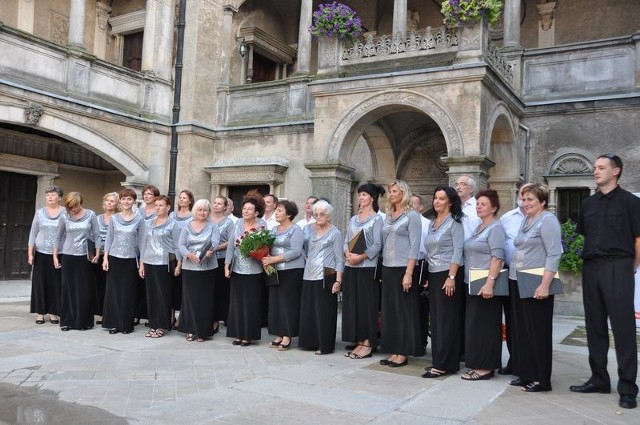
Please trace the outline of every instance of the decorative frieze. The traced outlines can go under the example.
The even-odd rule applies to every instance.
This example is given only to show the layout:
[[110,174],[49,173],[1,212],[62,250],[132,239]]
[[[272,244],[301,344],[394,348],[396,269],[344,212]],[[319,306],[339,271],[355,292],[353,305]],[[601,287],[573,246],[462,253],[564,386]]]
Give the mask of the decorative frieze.
[[501,54],[498,47],[492,43],[490,43],[488,48],[486,57],[487,61],[497,73],[501,75],[506,81],[508,83],[512,86],[514,79],[513,65],[509,63],[507,59]]
[[25,122],[30,125],[38,125],[39,122],[44,112],[43,106],[37,103],[29,102],[25,108],[24,111],[25,118]]

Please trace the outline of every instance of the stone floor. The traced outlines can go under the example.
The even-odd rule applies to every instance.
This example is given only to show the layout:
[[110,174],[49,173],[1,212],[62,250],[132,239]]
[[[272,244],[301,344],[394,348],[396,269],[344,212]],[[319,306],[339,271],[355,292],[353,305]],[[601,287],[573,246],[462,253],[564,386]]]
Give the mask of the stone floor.
[[[231,346],[230,340],[219,334],[204,343],[186,342],[183,334],[173,332],[160,339],[144,338],[145,328],[140,326],[130,335],[111,335],[99,328],[86,331],[60,332],[59,327],[50,324],[36,325],[28,309],[29,282],[0,283],[0,424],[120,424],[308,424],[636,424],[640,423],[640,409],[628,410],[618,408],[616,393],[580,395],[569,392],[568,386],[585,380],[589,376],[586,347],[561,343],[584,323],[575,319],[557,317],[554,326],[554,353],[553,392],[529,394],[507,384],[512,377],[499,376],[488,381],[465,382],[457,375],[427,380],[420,377],[423,367],[430,364],[430,354],[421,358],[410,358],[408,366],[395,369],[379,366],[382,353],[361,361],[344,358],[343,344],[339,342],[337,352],[317,357],[313,352],[296,349],[281,353],[268,347],[269,336],[264,330],[261,342],[245,348]],[[615,356],[610,352],[610,374],[616,376]]]

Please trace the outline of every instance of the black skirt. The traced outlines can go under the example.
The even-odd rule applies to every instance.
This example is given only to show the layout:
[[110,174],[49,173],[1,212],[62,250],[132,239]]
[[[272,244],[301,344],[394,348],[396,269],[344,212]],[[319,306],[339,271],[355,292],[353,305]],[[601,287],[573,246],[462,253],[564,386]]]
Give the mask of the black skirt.
[[30,313],[58,315],[60,310],[61,276],[61,270],[54,267],[53,260],[53,255],[41,253],[36,251],[34,255],[32,276],[31,303]]
[[224,273],[224,258],[218,260],[218,267],[216,270],[216,283],[214,295],[214,320],[227,322],[229,311],[230,283],[229,278],[226,277]]
[[448,275],[448,271],[429,273],[429,300],[433,366],[437,369],[449,372],[457,372],[460,368],[460,346],[464,337],[461,333],[461,322],[462,300],[466,297],[463,268],[461,266],[456,275],[454,296],[449,297],[442,288]]
[[172,299],[172,309],[178,311],[180,310],[182,301],[182,273],[177,276],[175,275],[175,271],[177,264],[177,260],[173,259],[175,260],[170,260],[170,273],[171,277]]
[[135,300],[136,298],[134,317],[138,319],[148,319],[147,295],[146,288],[146,280],[141,278],[136,274],[138,282],[136,289]]
[[413,284],[408,292],[403,292],[402,280],[406,271],[406,267],[388,267],[382,266],[382,300],[381,313],[382,317],[381,334],[381,348],[383,352],[408,356],[421,356],[425,354],[425,347],[422,343],[423,327],[421,323],[419,299],[421,288],[418,284]]
[[216,269],[202,271],[182,270],[182,302],[180,313],[178,331],[185,333],[193,334],[199,337],[209,337],[213,335],[213,298],[216,276]]
[[59,258],[62,264],[61,273],[61,293],[60,316],[60,326],[72,329],[88,329],[93,327],[93,303],[95,292],[95,286],[93,276],[92,263],[88,261],[86,255],[79,256],[67,255],[63,255]]
[[121,332],[132,332],[134,327],[133,323],[136,311],[136,300],[141,280],[139,278],[138,273],[137,262],[135,258],[120,258],[108,255],[109,269],[107,273],[107,281],[103,314],[103,319],[102,328],[115,329]]
[[152,329],[162,329],[167,330],[171,329],[171,315],[173,288],[172,287],[173,280],[168,265],[154,265],[144,264],[144,274],[147,285],[147,302],[149,317],[149,327]]
[[96,291],[95,294],[94,315],[102,316],[104,307],[104,301],[106,290],[106,272],[102,268],[103,257],[102,254],[96,264],[92,264],[92,268],[94,272],[94,278]]
[[264,283],[263,274],[244,274],[232,273],[230,280],[230,295],[229,310],[227,328],[227,337],[237,338],[247,340],[261,340],[261,298],[262,288]]
[[273,335],[294,337],[298,336],[300,317],[300,306],[302,287],[303,268],[297,268],[288,270],[278,271],[279,286],[275,286],[269,287],[268,326],[269,333]]
[[465,341],[466,355],[466,367],[474,369],[482,369],[493,370],[501,367],[502,341],[502,300],[498,297],[493,297],[489,299],[485,299],[480,296],[471,296],[467,294],[466,309]]
[[298,344],[300,348],[315,349],[322,351],[324,353],[329,353],[335,351],[337,319],[337,295],[323,288],[323,280],[308,281],[304,279],[302,283],[301,306],[299,336],[299,340]]
[[358,268],[354,267],[345,267],[342,286],[342,341],[353,342],[369,340],[370,345],[375,348],[378,343],[378,311],[380,299],[380,283],[374,279],[375,267]]

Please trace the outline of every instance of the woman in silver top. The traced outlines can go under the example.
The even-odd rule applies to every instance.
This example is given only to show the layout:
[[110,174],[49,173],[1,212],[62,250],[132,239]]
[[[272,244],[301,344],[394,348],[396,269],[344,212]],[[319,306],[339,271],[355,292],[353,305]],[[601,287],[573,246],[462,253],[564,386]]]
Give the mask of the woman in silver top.
[[192,210],[193,218],[181,231],[178,245],[179,251],[183,259],[182,267],[183,283],[183,289],[179,331],[187,334],[186,341],[193,341],[204,342],[205,338],[212,336],[214,317],[213,311],[214,299],[214,290],[216,282],[216,270],[218,264],[214,254],[214,249],[219,243],[220,236],[218,226],[210,221],[211,206],[209,201],[205,199],[200,199],[195,202]]
[[300,303],[304,266],[303,245],[304,239],[302,229],[292,221],[298,213],[297,205],[291,201],[286,200],[277,202],[274,214],[278,225],[270,231],[276,237],[271,250],[270,255],[263,258],[262,263],[265,268],[273,264],[277,270],[277,285],[269,287],[268,327],[269,333],[276,336],[269,346],[283,352],[289,349],[291,344],[291,338],[298,336],[300,313]]
[[[368,183],[360,186],[357,191],[359,208],[358,214],[352,217],[348,224],[343,247],[346,259],[344,277],[342,288],[342,341],[356,343],[355,348],[344,356],[354,359],[361,359],[371,357],[374,349],[378,344],[378,314],[380,299],[380,286],[375,277],[379,255],[382,248],[382,233],[383,219],[379,214],[378,197],[386,192],[381,186]],[[366,247],[364,251],[355,253],[350,251],[349,244],[358,233],[364,240]]]
[[[173,277],[181,272],[181,256],[176,248],[181,229],[174,220],[170,219],[168,215],[171,205],[171,199],[165,195],[161,195],[156,198],[156,209],[155,218],[146,222],[142,221],[139,229],[140,239],[140,260],[139,273],[140,277],[146,279],[147,285],[147,303],[149,315],[149,330],[145,336],[152,338],[160,338],[171,328],[173,287]],[[175,254],[178,264],[172,271],[169,260],[170,254]]]
[[315,349],[315,355],[321,355],[332,353],[335,349],[337,318],[337,294],[341,289],[342,276],[344,271],[344,262],[343,239],[340,231],[331,222],[333,208],[326,200],[319,200],[313,205],[312,210],[315,221],[304,228],[304,250],[306,257],[302,287],[299,338],[299,348]]
[[261,340],[261,296],[264,284],[263,267],[259,261],[251,257],[245,258],[241,255],[239,246],[244,235],[262,229],[266,229],[266,222],[260,218],[264,212],[264,201],[259,195],[244,197],[242,205],[242,218],[237,221],[233,232],[230,236],[225,259],[225,276],[230,279],[230,292],[229,311],[227,327],[227,337],[235,338],[231,344],[246,347],[251,345],[251,340]]
[[[142,189],[143,201],[143,205],[135,211],[145,222],[155,217],[155,200],[160,194],[159,189],[153,185],[147,185]],[[142,278],[139,285],[137,286],[134,324],[137,325],[140,323],[140,319],[144,319],[148,318],[146,299],[146,281]]]
[[220,236],[220,240],[218,245],[215,249],[216,258],[219,266],[216,270],[216,285],[214,289],[214,333],[218,333],[220,322],[227,322],[229,307],[229,295],[230,291],[229,280],[225,275],[225,259],[229,239],[234,230],[234,223],[231,217],[225,214],[228,203],[227,198],[219,195],[215,197],[212,206],[212,210],[211,221],[219,226]]
[[387,190],[389,205],[382,229],[383,256],[382,277],[382,298],[381,309],[382,319],[381,334],[382,338],[381,347],[383,352],[389,353],[389,357],[380,361],[381,365],[392,367],[401,367],[408,364],[408,356],[424,356],[425,348],[422,344],[422,330],[419,300],[421,287],[412,284],[414,269],[418,258],[421,235],[421,220],[419,214],[411,208],[411,191],[406,181],[397,180],[388,185]]
[[426,242],[427,258],[429,269],[428,279],[433,367],[428,368],[422,378],[434,378],[457,372],[460,367],[460,346],[464,337],[461,331],[463,317],[462,312],[465,290],[463,264],[464,230],[462,215],[461,199],[454,188],[441,186],[434,189],[433,208],[437,217],[430,223]]
[[120,212],[112,216],[108,227],[104,251],[103,268],[107,273],[107,282],[102,327],[108,329],[110,334],[122,333],[127,334],[133,331],[134,319],[136,312],[136,300],[141,281],[138,275],[139,230],[142,218],[134,212],[133,208],[137,195],[132,189],[124,189],[119,193],[120,203]]
[[519,378],[511,382],[512,385],[521,385],[524,392],[539,392],[552,390],[550,379],[552,370],[552,338],[554,295],[549,295],[549,287],[557,271],[562,252],[560,224],[554,214],[548,211],[548,188],[539,184],[525,185],[521,190],[524,203],[523,207],[526,217],[514,241],[515,251],[510,266],[510,279],[517,279],[516,271],[535,268],[545,268],[540,284],[535,290],[533,298],[523,298],[511,308],[520,308],[524,324],[522,328],[525,335],[516,335],[514,341],[519,358],[517,370],[514,364],[514,373],[518,373]]
[[494,370],[501,367],[502,337],[502,300],[498,297],[494,297],[494,285],[504,263],[505,232],[497,216],[500,206],[498,194],[495,190],[488,189],[479,192],[476,196],[476,213],[481,222],[464,244],[465,283],[470,284],[470,269],[484,269],[490,270],[479,292],[467,294],[465,318],[466,322],[465,327],[466,366],[471,369],[460,377],[464,380],[486,380],[494,376]]
[[101,325],[104,306],[104,301],[106,290],[106,278],[107,274],[102,267],[104,247],[106,240],[106,235],[111,218],[117,211],[119,203],[119,194],[114,192],[103,195],[103,207],[104,213],[97,216],[100,233],[99,239],[95,245],[100,248],[101,256],[98,260],[98,263],[93,266],[96,289],[96,298],[94,315],[98,316],[96,321],[96,325]]
[[31,227],[28,245],[28,264],[32,265],[31,313],[36,313],[35,324],[44,324],[45,315],[49,313],[49,321],[53,324],[59,324],[60,293],[61,277],[59,269],[54,268],[52,254],[60,220],[65,216],[64,208],[59,204],[63,193],[59,186],[50,186],[45,189],[46,206],[36,211]]
[[81,192],[71,192],[64,197],[64,202],[67,212],[59,222],[58,231],[53,250],[53,264],[56,269],[61,269],[61,288],[60,321],[61,331],[67,331],[73,329],[85,330],[93,327],[93,302],[95,294],[95,288],[91,263],[97,263],[100,252],[99,247],[89,253],[90,241],[94,243],[99,237],[99,230],[96,215],[93,211],[82,207],[83,199]]
[[[169,214],[169,219],[174,221],[178,226],[180,228],[184,228],[193,218],[192,210],[195,200],[194,196],[190,190],[184,189],[178,195],[177,204],[177,208]],[[176,274],[177,260],[173,257],[170,262],[170,266],[172,269],[172,288],[173,292],[172,299],[172,311],[171,315],[172,319],[172,328],[177,330],[177,321],[175,312],[180,310],[182,299],[182,275],[179,270],[179,268]],[[175,242],[177,243],[177,238]]]

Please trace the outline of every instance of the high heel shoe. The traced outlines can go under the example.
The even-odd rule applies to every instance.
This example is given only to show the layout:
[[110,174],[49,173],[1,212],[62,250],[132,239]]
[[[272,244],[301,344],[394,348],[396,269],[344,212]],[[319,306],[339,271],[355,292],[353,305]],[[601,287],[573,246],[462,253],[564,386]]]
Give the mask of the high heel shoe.
[[288,343],[289,344],[284,344],[282,341],[277,349],[279,350],[277,351],[285,351],[289,350],[289,349],[291,345],[291,338]]

